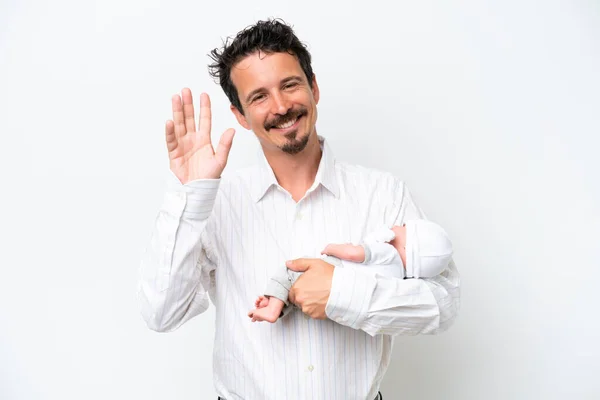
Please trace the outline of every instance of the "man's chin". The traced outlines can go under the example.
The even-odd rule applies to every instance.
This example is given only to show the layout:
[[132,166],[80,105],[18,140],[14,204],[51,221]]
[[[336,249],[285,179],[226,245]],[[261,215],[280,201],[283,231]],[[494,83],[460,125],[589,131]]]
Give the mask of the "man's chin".
[[284,145],[279,148],[287,154],[294,155],[299,153],[305,149],[308,143],[309,139],[309,134],[301,138],[297,138],[296,132],[289,134],[293,137],[288,137],[288,141]]

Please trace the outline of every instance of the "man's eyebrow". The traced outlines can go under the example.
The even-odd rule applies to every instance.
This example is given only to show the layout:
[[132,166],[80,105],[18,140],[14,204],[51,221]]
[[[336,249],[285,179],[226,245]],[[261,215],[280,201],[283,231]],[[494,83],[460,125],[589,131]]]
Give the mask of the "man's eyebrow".
[[248,103],[250,102],[252,97],[256,94],[262,92],[266,90],[264,87],[260,87],[260,88],[254,90],[250,92],[247,96],[245,100],[246,103]]
[[[257,94],[267,90],[263,87],[260,87],[250,92],[246,97],[245,101],[248,103],[250,102],[252,97]],[[283,79],[280,83],[280,85],[283,85],[292,81],[296,81],[300,82],[302,81],[302,77],[295,75]]]
[[299,76],[291,76],[286,78],[281,81],[281,85],[283,85],[290,82],[291,81],[302,81],[302,78]]

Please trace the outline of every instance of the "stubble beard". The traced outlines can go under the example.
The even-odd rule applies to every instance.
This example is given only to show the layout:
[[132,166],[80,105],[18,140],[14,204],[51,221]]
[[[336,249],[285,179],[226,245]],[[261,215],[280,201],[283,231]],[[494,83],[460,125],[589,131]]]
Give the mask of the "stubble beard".
[[305,149],[309,141],[310,134],[306,134],[303,138],[297,138],[298,134],[298,130],[295,130],[285,135],[286,139],[289,141],[279,148],[287,154],[294,155],[299,153]]

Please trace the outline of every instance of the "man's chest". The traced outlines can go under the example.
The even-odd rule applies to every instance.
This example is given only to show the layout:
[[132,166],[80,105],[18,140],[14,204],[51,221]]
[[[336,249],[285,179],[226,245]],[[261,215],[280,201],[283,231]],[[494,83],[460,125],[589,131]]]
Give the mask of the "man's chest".
[[366,234],[385,223],[385,205],[366,197],[341,195],[335,196],[325,190],[317,190],[297,203],[285,193],[274,191],[268,194],[258,202],[242,198],[238,202],[238,206],[221,211],[215,239],[219,255],[220,266],[227,270],[228,280],[241,281],[252,280],[261,288],[277,269],[282,269],[286,260],[303,257],[318,257],[328,243],[360,243]]

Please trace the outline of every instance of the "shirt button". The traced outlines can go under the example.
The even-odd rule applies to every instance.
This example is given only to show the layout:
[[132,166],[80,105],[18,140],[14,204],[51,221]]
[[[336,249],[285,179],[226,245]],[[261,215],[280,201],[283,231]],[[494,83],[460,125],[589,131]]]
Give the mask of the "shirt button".
[[302,213],[298,213],[296,217],[297,220],[301,220],[303,219],[303,215]]
[[308,368],[308,369],[311,373],[314,369],[313,365],[309,365]]

